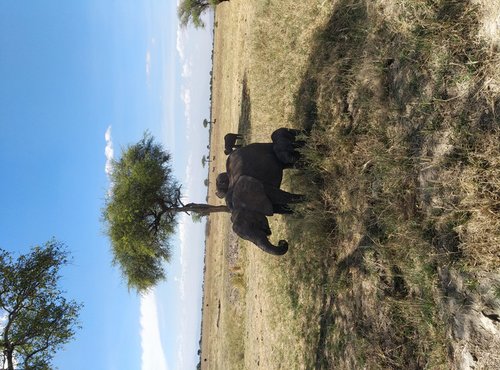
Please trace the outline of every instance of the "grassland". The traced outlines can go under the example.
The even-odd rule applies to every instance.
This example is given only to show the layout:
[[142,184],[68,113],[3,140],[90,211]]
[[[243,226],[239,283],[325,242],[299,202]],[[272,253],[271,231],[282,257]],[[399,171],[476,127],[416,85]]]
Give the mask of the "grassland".
[[[220,124],[213,127],[212,142],[220,141],[225,132],[240,130],[249,142],[268,140],[269,134],[279,126],[302,128],[310,133],[301,170],[289,172],[284,186],[309,197],[293,217],[273,217],[273,239],[288,238],[291,247],[287,256],[273,259],[230,235],[228,220],[219,215],[212,219],[208,247],[218,251],[218,266],[207,264],[214,288],[204,298],[220,302],[215,328],[215,311],[203,310],[202,369],[401,369],[500,368],[498,315],[500,306],[500,31],[494,24],[500,13],[499,1],[407,0],[349,0],[297,2],[288,0],[239,2],[218,6],[214,57],[213,116]],[[222,156],[221,147],[212,146],[213,155]],[[216,166],[223,169],[223,158]]]

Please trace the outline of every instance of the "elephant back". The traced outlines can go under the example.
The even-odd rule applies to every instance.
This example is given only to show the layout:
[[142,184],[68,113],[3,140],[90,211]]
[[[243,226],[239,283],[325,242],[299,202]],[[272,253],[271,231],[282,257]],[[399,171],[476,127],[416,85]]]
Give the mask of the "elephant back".
[[252,177],[260,181],[265,184],[271,185],[279,188],[281,184],[283,173],[283,166],[276,156],[273,149],[273,143],[253,143],[238,149],[229,156],[226,163],[226,168],[230,178],[230,186],[236,182],[240,176],[244,175]]

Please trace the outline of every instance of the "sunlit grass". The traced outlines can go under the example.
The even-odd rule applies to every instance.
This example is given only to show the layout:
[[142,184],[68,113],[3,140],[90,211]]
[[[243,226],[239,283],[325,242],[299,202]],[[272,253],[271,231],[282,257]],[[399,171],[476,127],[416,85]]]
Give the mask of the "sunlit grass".
[[499,246],[498,177],[499,140],[498,99],[483,85],[499,57],[490,54],[477,37],[478,8],[467,3],[450,1],[369,2],[334,1],[332,8],[313,6],[291,11],[284,5],[261,2],[253,42],[254,51],[249,80],[252,102],[253,133],[256,139],[269,135],[258,122],[278,122],[282,125],[311,129],[309,144],[303,151],[308,163],[299,175],[289,175],[288,185],[308,195],[308,202],[297,209],[298,215],[287,220],[287,233],[293,246],[283,264],[271,273],[289,283],[275,293],[293,314],[292,326],[308,348],[295,366],[325,368],[340,363],[347,368],[367,368],[408,367],[449,368],[447,325],[438,271],[441,266],[453,266],[470,271],[487,271],[499,265]]

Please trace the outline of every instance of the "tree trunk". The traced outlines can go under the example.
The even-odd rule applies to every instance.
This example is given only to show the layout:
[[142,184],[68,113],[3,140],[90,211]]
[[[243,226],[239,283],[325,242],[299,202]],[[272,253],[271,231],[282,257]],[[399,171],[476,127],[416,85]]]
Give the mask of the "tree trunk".
[[4,351],[7,359],[7,362],[8,370],[14,370],[13,355],[13,351],[12,349],[8,349]]
[[220,212],[229,212],[229,208],[227,206],[223,205],[217,206],[206,204],[189,203],[181,207],[175,209],[179,212],[194,212],[199,214],[205,216],[211,213]]
[[[9,339],[10,328],[17,315],[17,310],[20,304],[19,302],[16,306],[15,310],[8,315],[8,321],[3,330],[3,341],[2,346],[4,347],[3,354],[7,362],[7,370],[14,370],[13,357],[13,346]],[[2,364],[2,368],[3,366],[5,364]]]

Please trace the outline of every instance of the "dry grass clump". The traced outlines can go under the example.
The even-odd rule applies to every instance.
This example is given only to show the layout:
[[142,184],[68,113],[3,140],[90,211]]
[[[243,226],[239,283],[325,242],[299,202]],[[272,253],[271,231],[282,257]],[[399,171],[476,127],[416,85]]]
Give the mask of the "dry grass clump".
[[[500,265],[500,216],[500,131],[496,130],[480,138],[474,149],[465,153],[466,164],[461,166],[459,173],[455,167],[453,188],[459,190],[460,198],[453,207],[456,212],[465,212],[469,220],[456,229],[460,238],[460,248],[466,256],[466,262],[472,269],[479,268],[494,272]],[[450,182],[445,187],[450,188]]]
[[495,76],[490,74],[495,58],[476,36],[478,21],[478,7],[468,2],[445,1],[413,2],[370,2],[345,0],[335,2],[331,17],[316,36],[309,62],[295,100],[295,121],[311,132],[310,145],[303,151],[307,161],[303,185],[295,181],[296,188],[308,193],[311,202],[299,209],[299,223],[290,222],[289,233],[294,234],[299,246],[291,252],[287,272],[297,283],[290,287],[289,293],[297,315],[311,312],[300,324],[315,354],[303,360],[319,369],[340,363],[344,368],[424,368],[449,368],[451,361],[448,355],[450,340],[444,303],[447,293],[441,290],[437,269],[443,266],[469,267],[469,273],[482,273],[499,267],[498,190],[498,113],[498,105],[488,88]]
[[259,126],[259,130],[252,130],[254,140],[266,140],[275,127],[285,126],[294,114],[294,94],[301,82],[304,68],[311,52],[310,43],[316,29],[321,26],[327,18],[332,8],[331,2],[319,1],[300,2],[294,1],[275,1],[259,0],[256,5],[256,16],[254,26],[254,31],[251,36],[252,48],[252,56],[250,70],[249,87],[252,97],[252,105],[257,108],[252,110],[252,119]]
[[[235,270],[233,284],[247,293],[247,311],[255,314],[257,288],[259,299],[269,300],[264,339],[254,342],[251,320],[247,322],[244,364],[271,368],[318,369],[340,368],[399,369],[447,369],[453,367],[451,342],[453,321],[446,307],[454,299],[442,285],[441,270],[467,274],[469,282],[498,269],[500,248],[500,166],[498,53],[478,37],[481,10],[476,2],[447,0],[347,0],[307,2],[259,0],[256,4],[256,16],[251,37],[250,67],[244,77],[241,125],[254,141],[266,140],[273,129],[280,126],[302,128],[309,133],[308,145],[303,150],[305,162],[298,172],[286,176],[287,187],[306,194],[309,201],[297,206],[296,215],[273,222],[273,237],[286,235],[292,248],[280,261],[247,255],[240,263],[248,263],[242,276]],[[490,300],[495,300],[494,288],[481,287]],[[236,353],[241,353],[241,341],[236,340]],[[473,283],[463,289],[474,290]]]

